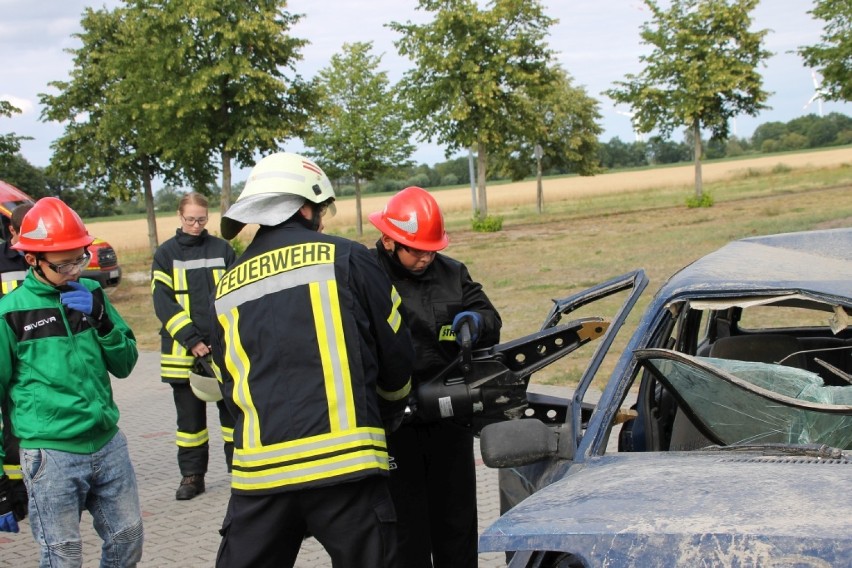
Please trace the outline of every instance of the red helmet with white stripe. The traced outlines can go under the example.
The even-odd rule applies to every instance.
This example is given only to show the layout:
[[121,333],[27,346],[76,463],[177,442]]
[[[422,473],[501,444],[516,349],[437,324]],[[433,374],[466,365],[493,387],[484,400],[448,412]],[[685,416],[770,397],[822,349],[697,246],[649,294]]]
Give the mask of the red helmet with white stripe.
[[383,210],[369,214],[369,221],[384,234],[403,245],[426,251],[440,251],[448,246],[448,237],[445,231],[443,216],[437,202],[431,194],[420,187],[413,186],[402,190],[390,199]]

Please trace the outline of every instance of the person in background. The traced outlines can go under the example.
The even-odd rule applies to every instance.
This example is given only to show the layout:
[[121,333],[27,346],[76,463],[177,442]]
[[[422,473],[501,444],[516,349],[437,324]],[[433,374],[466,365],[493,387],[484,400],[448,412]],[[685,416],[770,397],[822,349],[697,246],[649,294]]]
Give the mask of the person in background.
[[[205,227],[209,219],[207,197],[192,191],[181,198],[177,214],[180,225],[174,237],[167,240],[156,250],[152,265],[152,290],[155,313],[161,323],[161,381],[171,384],[177,416],[177,461],[182,478],[176,492],[176,500],[189,500],[204,492],[209,455],[209,439],[206,402],[196,397],[190,385],[190,372],[207,375],[200,361],[210,358],[210,300],[217,283],[237,256],[228,241],[209,234]],[[230,472],[233,450],[233,420],[221,399],[217,404],[224,445],[226,467]]]
[[[12,210],[8,222],[5,226],[7,239],[2,242],[0,254],[0,298],[15,289],[23,282],[28,269],[28,265],[22,253],[11,247],[18,242],[21,223],[25,215],[32,207],[33,203],[24,203],[17,206]],[[3,471],[9,480],[9,494],[15,517],[19,521],[26,517],[28,498],[21,471],[19,453],[19,442],[12,432],[7,408],[5,404],[0,406],[0,416],[2,420],[3,435],[2,440],[5,456],[3,467]]]
[[323,234],[323,216],[334,209],[335,194],[328,178],[315,163],[297,154],[275,153],[260,160],[251,171],[242,194],[222,218],[222,234],[230,239],[248,222],[261,226],[237,263],[220,280],[214,299],[214,361],[221,375],[222,393],[236,418],[232,492],[221,531],[222,537],[216,564],[218,568],[273,568],[293,566],[306,533],[310,533],[325,547],[335,568],[352,568],[404,566],[396,563],[395,513],[387,486],[388,461],[385,428],[392,429],[402,418],[410,388],[410,371],[414,354],[409,333],[398,312],[399,296],[366,247],[345,238]]
[[[118,428],[119,410],[113,398],[110,377],[128,378],[138,359],[135,337],[96,281],[78,278],[91,259],[87,249],[93,240],[79,216],[61,200],[47,196],[39,200],[22,220],[19,239],[12,249],[23,252],[30,269],[20,287],[0,300],[0,402],[8,406],[12,429],[20,441],[21,470],[29,495],[30,526],[35,540],[40,546],[40,566],[82,566],[82,547],[80,528],[82,510],[90,512],[95,529],[103,540],[101,566],[133,567],[141,560],[144,536],[136,478],[124,434]],[[0,531],[17,532],[19,528],[9,503],[7,477],[0,478]]]
[[[465,264],[438,253],[448,245],[442,213],[433,196],[420,187],[408,187],[390,198],[384,209],[369,215],[369,220],[382,234],[376,245],[378,260],[402,298],[402,315],[411,330],[416,356],[413,378],[413,390],[422,381],[433,377],[459,356],[458,334],[463,323],[469,327],[475,348],[488,347],[499,342],[501,318],[478,282],[473,281]],[[431,567],[476,567],[478,527],[472,430],[468,426],[448,420],[425,422],[418,419],[415,409],[414,416],[389,436],[388,446],[391,464],[390,485],[398,518],[400,564],[408,568]]]

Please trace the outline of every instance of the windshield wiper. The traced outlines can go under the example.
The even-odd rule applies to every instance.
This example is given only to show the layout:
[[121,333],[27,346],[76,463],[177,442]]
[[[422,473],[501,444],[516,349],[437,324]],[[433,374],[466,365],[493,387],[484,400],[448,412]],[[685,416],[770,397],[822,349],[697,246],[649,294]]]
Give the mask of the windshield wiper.
[[852,456],[848,456],[842,449],[830,446],[824,444],[820,445],[793,445],[777,443],[771,443],[767,444],[738,444],[726,446],[708,446],[701,449],[705,451],[736,452],[751,452],[759,450],[767,454],[793,455],[826,459],[839,459],[852,461]]

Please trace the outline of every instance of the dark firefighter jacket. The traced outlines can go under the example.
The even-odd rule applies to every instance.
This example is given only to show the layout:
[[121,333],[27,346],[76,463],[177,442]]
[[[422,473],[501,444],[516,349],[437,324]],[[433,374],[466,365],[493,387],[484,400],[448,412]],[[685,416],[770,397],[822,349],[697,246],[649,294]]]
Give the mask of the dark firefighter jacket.
[[23,256],[17,251],[10,248],[11,244],[7,241],[3,241],[0,245],[0,298],[19,286],[24,279],[29,268]]
[[211,235],[205,230],[199,235],[190,235],[177,228],[176,236],[164,242],[155,253],[152,266],[152,290],[155,313],[163,325],[160,331],[161,339],[161,377],[164,382],[176,382],[187,381],[195,359],[189,350],[199,342],[210,343],[210,303],[216,284],[229,266],[235,261],[236,256],[230,244],[222,239]]
[[403,300],[402,315],[411,332],[417,356],[413,374],[414,384],[431,378],[459,356],[459,348],[451,328],[455,316],[462,311],[477,311],[482,317],[483,327],[475,346],[487,347],[498,343],[502,324],[500,316],[484,292],[481,285],[473,280],[464,264],[439,253],[423,273],[413,274],[400,264],[394,255],[386,253],[380,240],[374,252]]
[[350,240],[312,231],[293,221],[274,227],[261,227],[239,262],[224,275],[217,287],[214,309],[213,358],[221,376],[224,399],[235,419],[232,491],[239,493],[271,493],[330,485],[376,475],[387,475],[388,455],[382,416],[403,412],[410,390],[410,372],[414,355],[409,333],[398,311],[401,299],[366,247]]

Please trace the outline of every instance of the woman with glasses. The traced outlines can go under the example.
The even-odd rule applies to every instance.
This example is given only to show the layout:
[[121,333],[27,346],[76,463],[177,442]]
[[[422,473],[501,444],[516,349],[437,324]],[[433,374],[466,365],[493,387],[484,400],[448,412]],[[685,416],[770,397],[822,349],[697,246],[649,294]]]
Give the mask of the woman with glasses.
[[[190,500],[205,491],[204,477],[208,468],[209,440],[206,403],[195,395],[190,385],[190,373],[209,375],[201,361],[210,359],[210,300],[216,285],[228,266],[236,260],[235,252],[227,241],[208,233],[206,227],[209,217],[207,197],[193,192],[182,196],[177,214],[180,225],[174,236],[163,243],[155,252],[152,268],[152,289],[155,312],[161,323],[161,380],[172,385],[177,417],[176,441],[178,466],[182,477],[176,493],[176,500]],[[233,420],[220,399],[218,407],[227,468],[230,472],[233,450]]]
[[[377,243],[378,260],[402,298],[402,315],[411,332],[416,356],[412,380],[412,391],[419,382],[433,377],[459,356],[458,333],[463,324],[467,324],[475,348],[487,347],[497,343],[502,323],[499,315],[479,284],[473,281],[465,265],[440,253],[448,244],[441,211],[433,196],[420,187],[409,187],[393,196],[383,210],[369,215],[369,221],[383,233]],[[477,512],[472,429],[451,420],[428,422],[418,419],[416,412],[413,417],[388,436],[388,450],[391,461],[390,486],[398,518],[399,554],[400,565],[409,568],[432,567],[477,567]]]

